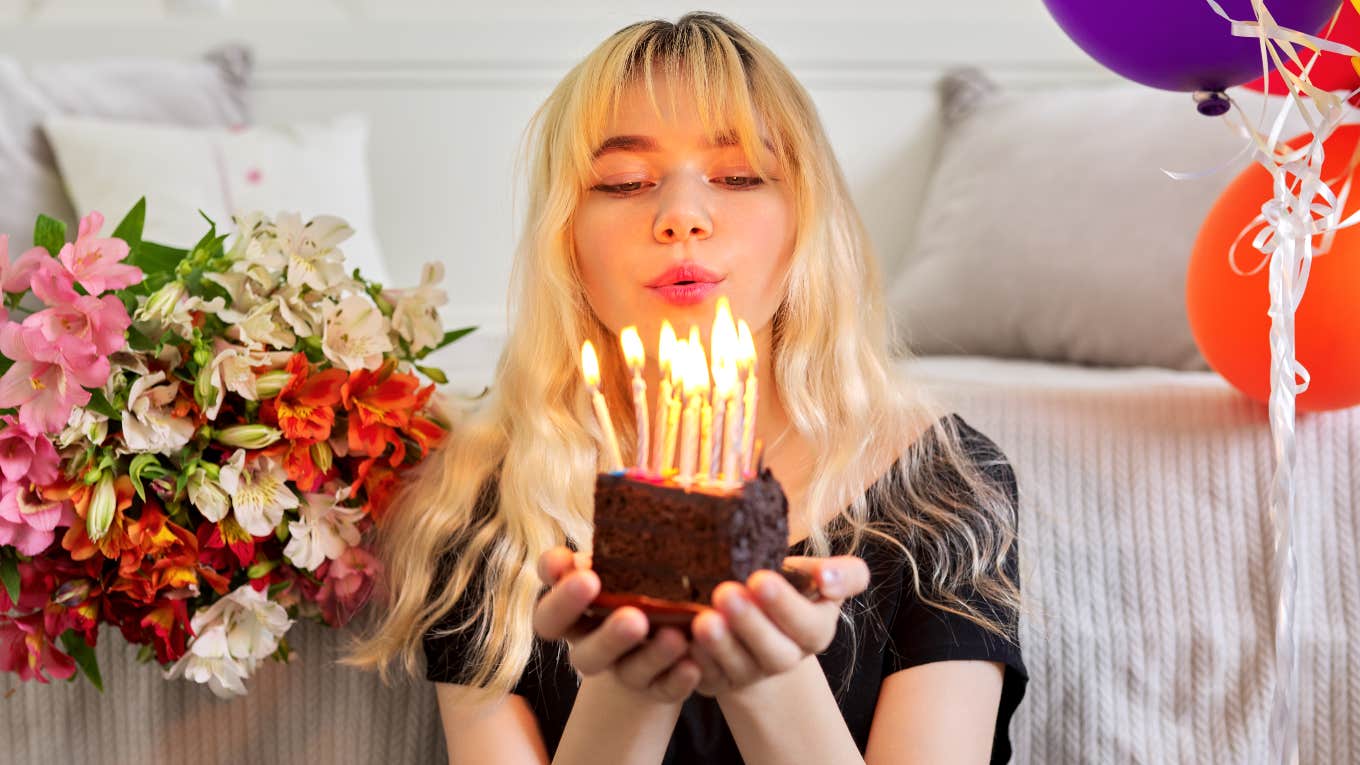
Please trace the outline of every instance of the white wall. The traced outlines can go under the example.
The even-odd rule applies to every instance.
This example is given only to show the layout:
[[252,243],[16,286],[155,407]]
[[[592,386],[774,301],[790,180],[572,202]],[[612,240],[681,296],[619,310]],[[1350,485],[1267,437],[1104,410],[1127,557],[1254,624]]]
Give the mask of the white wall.
[[[518,221],[513,209],[512,168],[526,121],[562,74],[611,31],[643,17],[676,17],[693,6],[674,2],[556,2],[512,0],[481,4],[422,0],[0,0],[0,53],[31,59],[117,54],[194,55],[221,41],[252,44],[257,54],[256,122],[314,118],[357,109],[370,117],[373,131],[370,151],[378,234],[397,285],[416,282],[422,261],[442,258],[451,302],[444,314],[448,325],[480,324],[484,331],[451,348],[439,361],[462,383],[484,382],[505,323],[505,290]],[[909,247],[919,189],[929,172],[934,135],[932,86],[940,71],[951,64],[976,63],[1011,85],[1025,87],[1058,81],[1109,79],[1053,25],[1039,0],[828,2],[824,0],[752,0],[707,5],[747,27],[781,55],[812,93],[887,268]]]

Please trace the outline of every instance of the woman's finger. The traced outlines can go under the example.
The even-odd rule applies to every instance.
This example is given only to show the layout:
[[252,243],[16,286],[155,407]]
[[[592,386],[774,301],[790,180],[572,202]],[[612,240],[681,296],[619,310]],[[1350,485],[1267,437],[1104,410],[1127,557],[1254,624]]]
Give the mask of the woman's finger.
[[844,600],[859,594],[867,588],[870,581],[870,573],[866,562],[861,557],[850,555],[843,555],[824,558],[801,556],[789,556],[784,559],[783,565],[799,569],[812,576],[817,583],[820,595],[824,598],[834,600]]
[[[724,583],[715,590],[714,601],[727,623],[736,643],[755,663],[765,675],[779,674],[793,668],[807,653],[792,636],[787,634],[768,618],[762,607],[751,599],[752,592],[737,583]],[[807,607],[813,606],[784,582],[785,589],[777,592],[803,600]],[[804,632],[818,629],[815,618],[805,618]],[[723,663],[720,652],[716,657]]]
[[548,550],[538,557],[537,570],[539,578],[544,585],[550,587],[556,584],[563,575],[577,567],[574,556],[570,549],[562,545]]
[[[824,651],[835,636],[840,600],[810,601],[796,590],[783,576],[768,570],[754,572],[748,580],[748,590],[754,594],[764,616],[799,652],[794,663],[807,654],[815,654]],[[779,655],[772,658],[781,666],[788,663],[788,655]],[[739,623],[733,628],[748,641]],[[786,650],[781,644],[778,650]]]
[[677,661],[683,657],[688,647],[688,642],[680,631],[673,628],[667,628],[661,630],[639,648],[618,661],[615,666],[615,673],[625,685],[639,691],[646,690]]
[[617,609],[607,617],[600,627],[569,643],[571,662],[583,675],[592,675],[608,669],[645,640],[649,629],[648,619],[640,609],[630,606]]
[[533,623],[536,634],[545,640],[551,641],[566,638],[591,602],[599,592],[600,584],[598,577],[592,570],[574,571],[563,577],[537,602],[533,614]]
[[[707,609],[695,617],[693,624],[696,642],[701,644],[731,685],[741,686],[749,683],[761,673],[755,660],[740,643],[729,623],[727,612],[733,608],[729,603],[723,612]],[[714,598],[715,604],[721,604],[725,602],[719,592],[744,587],[730,583],[726,583],[716,588]],[[759,610],[749,601],[744,604],[748,609]]]
[[687,698],[698,687],[701,677],[701,670],[692,658],[683,658],[676,662],[656,679],[652,686],[654,693],[664,700],[671,701],[681,701]]

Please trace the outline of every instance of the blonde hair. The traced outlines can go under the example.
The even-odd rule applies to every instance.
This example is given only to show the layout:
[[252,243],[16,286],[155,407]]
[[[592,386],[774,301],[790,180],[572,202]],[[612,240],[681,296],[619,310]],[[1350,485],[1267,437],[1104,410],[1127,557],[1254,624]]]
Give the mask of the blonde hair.
[[[773,381],[796,430],[819,456],[805,494],[812,554],[826,556],[832,548],[824,508],[837,508],[853,532],[852,550],[866,534],[886,540],[902,551],[915,590],[922,599],[1009,637],[1013,628],[977,606],[977,595],[1003,607],[1019,608],[1019,589],[1002,571],[1014,548],[1014,507],[1004,492],[961,447],[959,430],[940,405],[893,374],[888,331],[874,255],[810,96],[783,64],[761,43],[722,16],[693,12],[672,23],[660,20],[635,23],[613,34],[568,73],[533,117],[526,135],[533,147],[527,215],[513,273],[514,321],[489,395],[475,411],[461,413],[447,442],[416,468],[394,498],[376,550],[386,569],[375,621],[342,663],[379,670],[385,683],[392,662],[419,678],[420,641],[453,608],[460,607],[452,631],[470,631],[473,646],[465,682],[490,698],[514,687],[533,650],[532,611],[541,588],[535,568],[541,552],[563,543],[590,550],[594,475],[601,469],[589,407],[580,379],[577,350],[589,338],[600,351],[611,410],[631,413],[624,362],[618,347],[585,298],[573,251],[571,219],[591,176],[591,155],[627,87],[642,83],[652,97],[656,72],[689,86],[705,123],[734,131],[756,170],[764,175],[756,148],[764,127],[791,187],[799,223],[782,302],[772,320]],[[894,473],[864,492],[885,453],[900,455]],[[616,416],[620,444],[633,444],[629,416]],[[879,517],[868,518],[870,504],[883,509]]]

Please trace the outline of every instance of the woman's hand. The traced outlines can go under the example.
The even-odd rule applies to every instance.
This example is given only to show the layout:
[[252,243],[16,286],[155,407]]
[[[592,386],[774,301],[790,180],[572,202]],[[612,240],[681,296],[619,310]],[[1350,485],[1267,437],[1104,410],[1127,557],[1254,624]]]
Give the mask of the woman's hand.
[[780,573],[763,569],[752,574],[745,584],[725,581],[714,590],[713,599],[716,609],[706,609],[693,621],[694,642],[689,653],[703,671],[697,690],[705,696],[716,696],[752,685],[760,680],[789,671],[807,657],[824,651],[835,637],[842,601],[866,590],[870,574],[864,561],[856,556],[818,557],[786,557],[784,564],[806,571],[818,584],[821,599],[813,601],[798,592]]
[[597,628],[587,632],[576,627],[587,607],[600,591],[599,577],[567,547],[557,547],[544,553],[538,560],[538,573],[545,586],[551,587],[539,600],[534,611],[534,630],[544,640],[566,640],[570,648],[570,660],[579,673],[587,677],[608,672],[623,686],[661,701],[681,702],[695,690],[700,678],[700,667],[686,656],[690,643],[678,629],[664,628],[648,641],[649,622],[645,614],[635,607],[618,608]]

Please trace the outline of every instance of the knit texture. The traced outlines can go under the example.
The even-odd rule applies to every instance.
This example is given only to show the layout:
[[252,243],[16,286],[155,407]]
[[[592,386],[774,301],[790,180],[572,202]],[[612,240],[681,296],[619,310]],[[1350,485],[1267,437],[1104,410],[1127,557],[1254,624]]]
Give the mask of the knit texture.
[[[1017,763],[1253,763],[1263,758],[1273,683],[1273,601],[1269,575],[1272,552],[1268,499],[1273,461],[1266,407],[1247,401],[1213,374],[1145,369],[1103,370],[995,359],[931,357],[907,364],[907,379],[928,387],[1003,448],[1015,468],[1021,495],[1022,583],[1032,610],[1022,621],[1022,645],[1032,678],[1012,728]],[[434,763],[446,761],[433,688],[423,681],[384,688],[374,676],[335,665],[340,634],[305,621],[289,635],[298,657],[291,666],[264,661],[244,698],[221,702],[202,685],[162,679],[156,666],[136,664],[133,651],[113,628],[102,629],[98,651],[107,691],[103,696],[83,682],[47,686],[0,678],[0,765],[40,762],[129,763]],[[1360,691],[1360,564],[1354,552],[1360,539],[1360,409],[1300,417],[1298,426],[1299,696],[1301,763],[1360,762]]]

